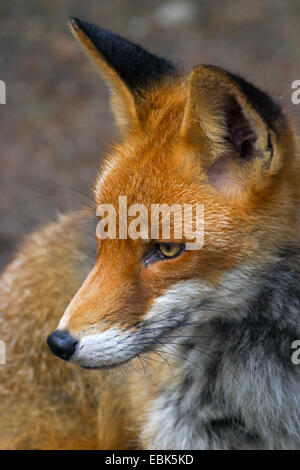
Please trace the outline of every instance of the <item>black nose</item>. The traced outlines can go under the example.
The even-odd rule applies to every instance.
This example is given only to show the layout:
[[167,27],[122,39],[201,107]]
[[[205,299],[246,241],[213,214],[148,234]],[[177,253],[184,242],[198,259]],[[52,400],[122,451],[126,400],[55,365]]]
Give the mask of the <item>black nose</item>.
[[47,339],[47,343],[53,353],[62,359],[67,360],[71,357],[75,350],[77,343],[77,341],[66,331],[55,330]]

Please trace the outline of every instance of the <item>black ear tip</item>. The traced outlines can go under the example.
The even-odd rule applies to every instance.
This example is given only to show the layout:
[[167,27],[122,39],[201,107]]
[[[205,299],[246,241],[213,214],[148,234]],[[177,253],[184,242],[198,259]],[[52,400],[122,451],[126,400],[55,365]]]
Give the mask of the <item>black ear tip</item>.
[[82,34],[86,36],[109,66],[115,70],[123,82],[132,90],[140,88],[144,88],[152,82],[158,81],[165,76],[176,76],[178,73],[177,69],[172,62],[152,54],[138,45],[120,36],[98,26],[92,23],[83,21],[75,17],[71,17],[69,21],[70,26],[75,36],[79,36],[79,41],[83,43],[85,38],[80,37]]
[[76,17],[70,17],[69,20],[69,25],[76,31],[81,31],[87,36],[95,43],[96,40],[97,42],[97,36],[103,40],[103,36],[116,36],[118,35],[113,35],[113,33],[102,28],[95,24],[90,22],[84,21]]
[[90,27],[96,28],[95,27],[95,26],[90,23],[83,21],[76,17],[70,17],[69,20],[69,25],[76,30],[82,30],[83,32],[89,28]]
[[81,22],[78,18],[74,17],[70,17],[68,21],[68,22],[74,29],[78,29],[80,28],[80,24]]

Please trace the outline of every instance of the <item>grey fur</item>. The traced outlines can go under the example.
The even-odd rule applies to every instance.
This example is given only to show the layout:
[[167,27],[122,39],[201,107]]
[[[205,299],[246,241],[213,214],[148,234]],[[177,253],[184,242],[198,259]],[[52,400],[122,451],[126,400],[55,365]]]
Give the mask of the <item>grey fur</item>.
[[[171,344],[176,356],[181,358],[182,372],[176,382],[169,385],[154,402],[148,416],[148,422],[145,437],[154,436],[150,448],[251,449],[300,449],[300,366],[293,365],[291,343],[300,337],[300,299],[299,268],[300,252],[298,247],[287,247],[279,252],[274,260],[262,268],[242,268],[228,275],[216,293],[211,293],[187,312],[186,319],[187,326],[179,328],[165,339],[166,353]],[[201,320],[201,313],[204,309],[210,313],[212,319]]]

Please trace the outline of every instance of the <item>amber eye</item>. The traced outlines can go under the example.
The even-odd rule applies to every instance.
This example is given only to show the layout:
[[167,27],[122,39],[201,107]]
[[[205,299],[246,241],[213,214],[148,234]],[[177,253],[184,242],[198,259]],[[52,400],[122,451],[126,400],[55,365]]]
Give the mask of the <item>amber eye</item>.
[[158,248],[161,254],[166,258],[173,258],[179,255],[184,250],[185,246],[184,244],[172,243],[166,243],[162,242],[158,244]]

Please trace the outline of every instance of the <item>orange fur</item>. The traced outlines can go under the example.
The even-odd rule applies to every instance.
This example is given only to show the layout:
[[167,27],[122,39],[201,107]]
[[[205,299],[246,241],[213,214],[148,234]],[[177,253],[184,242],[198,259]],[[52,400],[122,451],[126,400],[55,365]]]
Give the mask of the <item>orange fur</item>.
[[[98,255],[93,268],[86,254],[88,243],[77,226],[80,213],[61,217],[57,223],[48,225],[29,237],[1,278],[1,337],[8,345],[8,364],[0,368],[1,380],[1,426],[0,448],[78,449],[83,448],[134,448],[147,446],[147,440],[140,439],[140,431],[151,402],[174,372],[172,364],[150,362],[154,357],[149,353],[147,357],[152,366],[144,365],[145,371],[138,359],[112,372],[85,371],[77,366],[60,361],[51,354],[46,345],[46,338],[56,327],[65,309],[68,315],[67,327],[71,333],[79,337],[92,326],[95,331],[103,331],[112,326],[135,328],[135,324],[143,318],[155,300],[177,281],[199,278],[215,286],[226,270],[244,262],[261,264],[283,240],[293,240],[299,236],[295,208],[299,199],[299,162],[296,157],[294,134],[290,123],[285,122],[280,129],[280,140],[274,137],[276,157],[271,167],[262,168],[259,160],[240,168],[234,161],[229,166],[231,188],[216,188],[208,182],[207,171],[225,149],[218,136],[223,132],[214,110],[229,90],[236,95],[257,127],[263,146],[266,139],[266,129],[263,122],[234,86],[227,80],[221,91],[216,91],[216,83],[220,84],[224,79],[219,72],[199,67],[188,77],[178,77],[147,90],[141,103],[136,101],[117,75],[98,54],[90,40],[73,24],[73,32],[96,62],[113,91],[115,112],[125,140],[115,146],[107,158],[96,182],[94,191],[96,204],[110,203],[117,207],[119,195],[128,195],[128,205],[141,202],[149,208],[153,203],[203,203],[205,207],[205,243],[202,250],[186,252],[178,258],[149,266],[146,270],[140,260],[148,244],[142,240],[112,240],[98,241]],[[212,145],[207,134],[217,137],[218,144]]]

